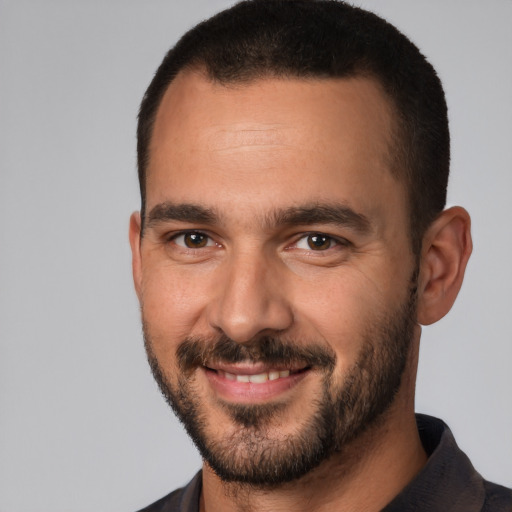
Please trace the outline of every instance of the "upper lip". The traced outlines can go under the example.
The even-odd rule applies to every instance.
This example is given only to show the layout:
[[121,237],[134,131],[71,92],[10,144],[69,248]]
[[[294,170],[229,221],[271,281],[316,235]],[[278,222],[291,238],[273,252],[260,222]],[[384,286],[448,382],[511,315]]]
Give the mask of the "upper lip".
[[298,364],[286,365],[280,364],[274,365],[266,363],[254,363],[244,362],[232,364],[217,362],[207,362],[204,366],[209,369],[218,371],[222,371],[236,375],[256,375],[273,371],[284,371],[288,370],[292,372],[303,370],[307,368],[307,364],[297,365]]

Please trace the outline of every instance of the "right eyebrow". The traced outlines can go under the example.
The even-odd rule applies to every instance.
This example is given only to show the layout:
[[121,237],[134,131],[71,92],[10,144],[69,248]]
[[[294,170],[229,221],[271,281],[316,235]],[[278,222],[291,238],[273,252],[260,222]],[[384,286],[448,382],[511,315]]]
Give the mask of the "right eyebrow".
[[170,202],[166,202],[158,204],[151,209],[147,218],[147,227],[153,227],[158,224],[168,221],[176,221],[198,223],[211,225],[218,221],[218,216],[210,209],[197,205],[185,203],[181,204],[177,204]]

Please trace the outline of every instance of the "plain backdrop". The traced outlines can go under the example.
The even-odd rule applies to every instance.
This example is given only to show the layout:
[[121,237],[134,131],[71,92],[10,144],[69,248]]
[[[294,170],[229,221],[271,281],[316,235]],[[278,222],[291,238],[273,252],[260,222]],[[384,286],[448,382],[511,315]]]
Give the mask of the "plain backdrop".
[[[0,0],[0,512],[116,512],[136,510],[188,481],[201,464],[198,455],[159,394],[148,369],[142,344],[138,307],[132,287],[127,231],[129,214],[139,206],[135,161],[135,128],[138,103],[164,53],[187,28],[231,3],[221,0],[44,0]],[[442,417],[451,427],[460,445],[483,476],[509,486],[512,482],[512,336],[510,327],[512,275],[512,176],[512,2],[508,0],[361,0],[355,2],[384,16],[412,38],[438,70],[445,87],[450,110],[453,150],[449,203],[464,205],[472,214],[475,249],[459,299],[450,314],[435,326],[424,329],[417,389],[417,410]]]

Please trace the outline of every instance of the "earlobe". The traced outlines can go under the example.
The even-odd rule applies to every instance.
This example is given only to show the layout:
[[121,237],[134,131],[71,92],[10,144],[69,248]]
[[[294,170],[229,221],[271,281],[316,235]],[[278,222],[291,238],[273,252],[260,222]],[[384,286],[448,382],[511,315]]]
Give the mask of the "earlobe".
[[129,237],[132,255],[132,271],[135,289],[140,303],[141,297],[141,282],[142,278],[141,259],[141,218],[139,212],[133,212],[130,218],[129,233]]
[[460,207],[454,207],[443,211],[427,230],[423,239],[418,290],[418,322],[423,325],[429,325],[439,320],[449,312],[461,288],[467,263],[472,252],[471,225],[470,217],[467,211]]

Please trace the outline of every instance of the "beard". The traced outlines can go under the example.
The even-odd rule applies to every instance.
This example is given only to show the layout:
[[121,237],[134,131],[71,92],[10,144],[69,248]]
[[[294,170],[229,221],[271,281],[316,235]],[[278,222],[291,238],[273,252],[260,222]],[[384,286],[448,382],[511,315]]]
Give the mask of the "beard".
[[[272,488],[302,477],[336,453],[340,453],[365,432],[376,425],[393,403],[399,389],[408,358],[415,323],[416,305],[416,279],[412,278],[408,300],[396,310],[376,318],[366,327],[357,359],[345,375],[335,375],[336,355],[331,349],[320,343],[292,343],[279,336],[258,338],[245,343],[238,343],[223,335],[215,339],[187,338],[180,343],[176,352],[178,372],[177,383],[171,383],[154,352],[149,326],[143,323],[145,345],[150,366],[162,393],[184,426],[205,461],[223,481],[250,485],[257,488]],[[322,374],[321,388],[314,399],[307,405],[313,409],[290,435],[276,437],[271,435],[272,422],[286,412],[289,403],[278,401],[260,404],[233,404],[218,399],[215,404],[221,408],[231,421],[222,436],[212,436],[208,411],[199,389],[195,387],[194,372],[212,361],[227,363],[250,362],[264,362],[269,367],[308,367]]]

